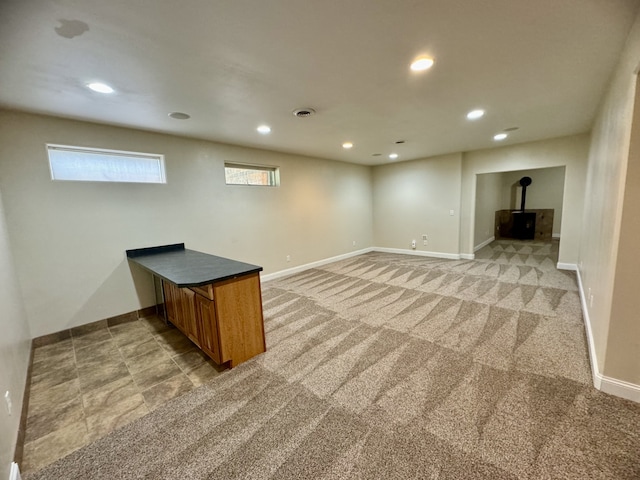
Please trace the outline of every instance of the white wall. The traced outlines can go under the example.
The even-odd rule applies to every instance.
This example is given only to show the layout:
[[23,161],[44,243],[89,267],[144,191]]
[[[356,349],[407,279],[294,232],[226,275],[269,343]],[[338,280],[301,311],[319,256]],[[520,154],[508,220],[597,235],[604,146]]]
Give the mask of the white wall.
[[[630,33],[617,68],[601,104],[592,132],[585,196],[585,219],[581,233],[583,241],[581,245],[579,268],[585,291],[594,297],[586,302],[595,351],[597,369],[603,374],[621,380],[640,385],[640,334],[638,327],[637,303],[639,258],[637,245],[639,232],[629,225],[630,217],[625,219],[623,236],[623,209],[629,209],[627,215],[637,216],[638,197],[634,190],[639,186],[626,180],[630,166],[629,180],[637,181],[638,173],[635,166],[639,160],[637,148],[630,158],[630,146],[633,125],[636,142],[640,126],[632,122],[635,96],[636,74],[640,60],[640,16],[638,16]],[[619,252],[620,243],[624,248]]]
[[22,297],[20,293],[8,236],[2,199],[0,194],[0,332],[0,395],[4,396],[5,392],[9,390],[13,405],[12,415],[8,415],[5,408],[4,398],[0,399],[2,406],[0,410],[0,478],[4,479],[9,477],[10,465],[12,461],[16,444],[30,351],[30,339]]
[[[372,246],[371,172],[368,167],[74,121],[15,112],[3,111],[0,116],[0,187],[4,195],[8,226],[21,287],[29,299],[25,306],[31,332],[34,337],[149,306],[155,301],[148,274],[135,268],[131,270],[125,258],[125,249],[182,242],[189,248],[260,265],[269,273]],[[51,182],[45,148],[45,143],[53,143],[165,154],[167,185]],[[281,187],[269,188],[224,185],[224,161],[280,166]]]
[[562,166],[566,167],[563,199],[564,213],[561,226],[562,238],[560,244],[559,263],[571,264],[575,265],[578,261],[583,210],[583,201],[589,140],[589,134],[571,136],[464,153],[462,165],[462,190],[460,244],[461,254],[472,254],[474,245],[475,219],[476,175],[488,173]]
[[502,205],[503,193],[502,173],[490,173],[476,176],[476,187],[474,233],[474,250],[488,240],[495,236],[495,212],[504,208]]
[[[378,247],[400,249],[411,249],[411,242],[414,238],[417,242],[417,251],[458,254],[460,196],[461,154],[451,154],[419,160],[404,162],[373,167],[374,245]],[[428,246],[423,245],[422,234],[428,234]],[[454,210],[454,216],[450,215],[450,210]]]
[[[565,167],[555,167],[553,168],[544,168],[511,172],[506,172],[502,174],[502,183],[501,188],[502,192],[501,209],[516,209],[516,203],[512,197],[514,183],[519,186],[519,180],[526,175],[532,179],[532,184],[527,188],[525,205],[527,209],[554,209],[553,234],[557,236],[561,235],[561,227],[563,203],[565,176]],[[518,192],[517,204],[519,207],[520,199],[520,195]]]

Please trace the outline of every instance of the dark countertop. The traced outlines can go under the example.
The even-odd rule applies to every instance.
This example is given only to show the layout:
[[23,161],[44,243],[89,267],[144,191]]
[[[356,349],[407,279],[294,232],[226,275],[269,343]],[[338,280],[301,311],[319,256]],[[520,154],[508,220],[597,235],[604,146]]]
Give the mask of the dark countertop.
[[154,274],[180,287],[191,287],[200,286],[245,275],[262,271],[262,267],[204,253],[192,250],[186,249],[183,244],[178,244],[130,250],[126,250],[128,260],[140,266]]

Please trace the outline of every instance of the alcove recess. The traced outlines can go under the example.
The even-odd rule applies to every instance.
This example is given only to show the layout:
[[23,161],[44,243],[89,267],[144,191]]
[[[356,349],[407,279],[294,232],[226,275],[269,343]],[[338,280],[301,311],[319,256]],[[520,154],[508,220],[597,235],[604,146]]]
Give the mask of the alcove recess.
[[498,210],[495,214],[495,239],[510,238],[525,240],[551,241],[552,237],[554,209],[532,209],[526,210],[526,192],[532,181],[530,177],[522,177],[519,182],[519,189],[521,190],[520,201],[520,205],[516,205],[516,210]]

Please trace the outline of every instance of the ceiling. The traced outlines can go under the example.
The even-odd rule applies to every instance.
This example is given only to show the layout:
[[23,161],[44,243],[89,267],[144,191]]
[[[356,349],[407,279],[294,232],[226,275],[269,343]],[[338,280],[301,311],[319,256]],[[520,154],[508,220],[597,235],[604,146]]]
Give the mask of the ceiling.
[[[399,161],[496,146],[493,135],[511,127],[517,127],[501,145],[588,132],[639,5],[637,0],[148,0],[3,0],[0,4],[0,106],[8,108],[369,165],[392,162],[387,156],[394,151]],[[436,59],[433,68],[421,73],[409,71],[409,63],[420,54]],[[110,84],[116,92],[108,95],[95,93],[85,87],[92,80]],[[471,122],[465,114],[476,107],[486,109],[484,118]],[[293,109],[311,107],[318,113],[308,118],[296,118]],[[175,120],[167,114],[175,111],[189,113],[190,120]],[[260,135],[255,127],[267,123],[272,129],[269,135]],[[351,150],[341,148],[344,141],[354,142]]]

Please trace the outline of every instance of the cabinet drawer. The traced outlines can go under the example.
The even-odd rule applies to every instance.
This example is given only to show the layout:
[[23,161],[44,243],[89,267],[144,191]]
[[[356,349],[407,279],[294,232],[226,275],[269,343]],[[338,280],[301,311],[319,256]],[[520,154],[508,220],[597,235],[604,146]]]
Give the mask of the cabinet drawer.
[[206,284],[208,285],[204,285],[197,287],[190,287],[190,289],[199,294],[209,299],[209,300],[213,300],[214,299],[213,292],[213,284]]

